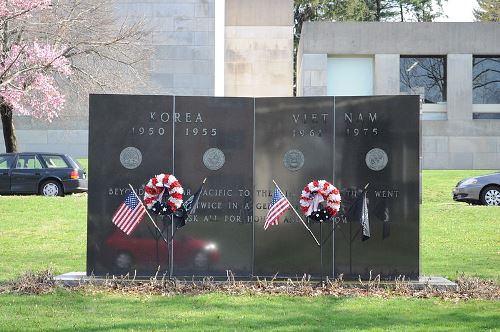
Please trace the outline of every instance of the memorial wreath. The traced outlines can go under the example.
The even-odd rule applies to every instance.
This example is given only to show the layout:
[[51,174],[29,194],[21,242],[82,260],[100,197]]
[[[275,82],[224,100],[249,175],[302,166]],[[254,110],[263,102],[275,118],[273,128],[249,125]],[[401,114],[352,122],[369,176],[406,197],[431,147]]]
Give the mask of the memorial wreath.
[[[300,204],[302,212],[308,217],[314,220],[321,222],[326,221],[336,215],[340,209],[341,199],[339,190],[330,183],[325,180],[320,180],[318,181],[313,181],[306,185],[303,190],[300,199]],[[326,200],[326,205],[324,209],[320,208],[320,203]]]
[[[181,184],[174,175],[168,174],[159,174],[149,180],[145,187],[144,203],[148,209],[158,214],[167,215],[174,212],[181,207],[183,200],[183,195],[184,191]],[[166,204],[162,202],[162,198],[165,192],[165,189],[167,189],[169,196],[166,202]]]

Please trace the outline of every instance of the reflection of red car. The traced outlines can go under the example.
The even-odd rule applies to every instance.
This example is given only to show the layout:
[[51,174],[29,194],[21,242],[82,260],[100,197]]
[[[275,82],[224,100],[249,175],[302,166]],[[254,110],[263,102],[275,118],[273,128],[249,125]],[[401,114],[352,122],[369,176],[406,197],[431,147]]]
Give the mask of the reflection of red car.
[[[116,271],[130,271],[134,270],[143,271],[156,271],[159,265],[163,268],[167,266],[169,251],[166,244],[162,238],[154,239],[150,233],[144,234],[136,231],[132,236],[128,236],[117,229],[106,239],[105,244],[106,248],[103,250],[108,266],[112,266]],[[215,243],[180,235],[176,235],[173,241],[174,253],[174,268],[181,270],[187,269],[193,271],[208,271],[212,265],[219,261],[220,254]]]

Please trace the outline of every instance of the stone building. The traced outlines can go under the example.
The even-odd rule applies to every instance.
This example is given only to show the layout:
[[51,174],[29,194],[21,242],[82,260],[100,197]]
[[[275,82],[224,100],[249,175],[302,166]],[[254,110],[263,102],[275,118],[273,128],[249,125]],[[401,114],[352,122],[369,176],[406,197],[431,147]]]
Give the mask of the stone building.
[[421,116],[423,168],[430,169],[498,169],[500,165],[500,23],[427,23],[309,22],[304,24],[299,48],[297,73],[298,79],[298,95],[307,96],[330,95],[363,95],[420,94],[422,99]]

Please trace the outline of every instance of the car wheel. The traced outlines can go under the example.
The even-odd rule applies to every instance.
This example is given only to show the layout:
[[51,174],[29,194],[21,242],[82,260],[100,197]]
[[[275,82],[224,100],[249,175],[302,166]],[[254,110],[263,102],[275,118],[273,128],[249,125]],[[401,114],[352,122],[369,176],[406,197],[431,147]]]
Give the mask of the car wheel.
[[57,180],[50,180],[43,182],[41,186],[40,187],[40,194],[44,196],[63,196],[64,194],[62,186]]
[[208,270],[209,266],[209,257],[208,253],[203,251],[200,251],[196,253],[193,258],[193,266],[197,269],[204,270]]
[[482,192],[481,193],[481,200],[482,204],[486,205],[495,206],[500,206],[500,187],[496,186],[489,186],[485,188],[484,188]]
[[125,252],[121,252],[116,256],[115,261],[115,267],[120,271],[130,271],[131,268],[133,263],[133,259],[131,255],[130,254]]

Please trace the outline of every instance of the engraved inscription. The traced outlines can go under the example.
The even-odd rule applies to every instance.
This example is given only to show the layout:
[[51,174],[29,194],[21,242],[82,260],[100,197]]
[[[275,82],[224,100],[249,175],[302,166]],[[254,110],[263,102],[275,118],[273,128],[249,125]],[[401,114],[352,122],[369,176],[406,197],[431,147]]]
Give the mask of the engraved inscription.
[[142,161],[142,155],[139,149],[138,149],[134,147],[126,147],[121,151],[120,156],[120,161],[123,166],[128,169],[134,169],[138,167],[141,163]]
[[293,137],[303,137],[307,136],[314,137],[321,137],[323,133],[324,132],[320,129],[316,130],[313,129],[309,130],[299,130],[293,129],[292,133],[293,135]]
[[189,125],[194,124],[194,127],[185,128],[184,134],[187,136],[217,136],[217,128],[211,128],[203,127],[204,122],[201,113],[174,113],[173,118],[169,112],[149,112],[149,125],[143,126],[135,126],[131,127],[131,134],[137,136],[165,136],[172,127],[169,123],[173,120],[176,124]]
[[304,113],[302,114],[292,114],[292,120],[296,127],[292,131],[292,137],[321,137],[326,129],[326,125],[328,121],[328,113],[314,113],[310,114]]
[[204,153],[203,158],[203,162],[205,166],[209,169],[214,171],[219,169],[224,165],[225,161],[225,156],[223,152],[219,149],[217,148],[210,148]]
[[385,168],[388,162],[388,157],[385,151],[379,148],[372,148],[366,155],[365,161],[369,169],[376,171],[379,171]]
[[[197,214],[188,216],[187,222],[218,222],[244,224],[253,222],[252,216],[248,214],[252,211],[252,191],[244,187],[228,187],[210,188],[204,188],[201,192],[201,197],[197,209]],[[122,197],[130,192],[130,187],[107,187],[107,196],[118,196]],[[144,185],[134,188],[135,192],[141,197],[144,193]],[[185,197],[192,195],[196,189],[184,188]]]
[[358,113],[359,114],[348,113],[344,113],[344,121],[346,125],[346,130],[345,132],[346,136],[374,136],[379,135],[380,131],[378,127],[376,127],[377,121],[377,113],[373,113],[369,112],[368,114]]
[[286,152],[283,159],[284,166],[289,170],[292,171],[296,171],[302,168],[304,164],[304,157],[303,153],[299,150],[295,149],[293,149]]

